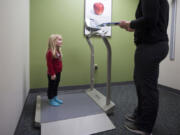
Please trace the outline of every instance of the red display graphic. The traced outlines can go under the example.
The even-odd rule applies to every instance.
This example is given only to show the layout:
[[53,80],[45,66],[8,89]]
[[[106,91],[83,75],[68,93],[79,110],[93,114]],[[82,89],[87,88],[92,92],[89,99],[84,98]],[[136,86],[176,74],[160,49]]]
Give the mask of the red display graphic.
[[103,13],[104,9],[104,5],[102,3],[98,2],[96,3],[94,3],[93,7],[94,5],[94,11],[96,15],[101,15]]

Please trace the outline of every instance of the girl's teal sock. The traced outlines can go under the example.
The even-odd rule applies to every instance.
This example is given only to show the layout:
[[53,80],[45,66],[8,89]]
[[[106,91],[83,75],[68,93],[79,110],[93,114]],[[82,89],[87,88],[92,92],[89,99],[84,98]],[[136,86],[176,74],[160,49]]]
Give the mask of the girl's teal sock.
[[56,97],[55,95],[54,99],[57,103],[62,104],[63,104],[63,100],[58,99],[57,95]]
[[60,106],[60,103],[56,102],[56,100],[54,98],[49,100],[49,104],[53,106]]

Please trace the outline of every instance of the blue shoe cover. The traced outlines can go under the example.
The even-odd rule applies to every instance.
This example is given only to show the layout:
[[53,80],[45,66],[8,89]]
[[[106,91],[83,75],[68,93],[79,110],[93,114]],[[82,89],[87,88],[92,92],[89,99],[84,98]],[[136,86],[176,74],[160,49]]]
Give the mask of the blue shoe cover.
[[61,105],[57,102],[56,102],[54,98],[49,100],[50,105],[55,106],[59,106]]
[[63,100],[58,99],[57,95],[55,98],[54,96],[54,100],[60,104],[63,104]]

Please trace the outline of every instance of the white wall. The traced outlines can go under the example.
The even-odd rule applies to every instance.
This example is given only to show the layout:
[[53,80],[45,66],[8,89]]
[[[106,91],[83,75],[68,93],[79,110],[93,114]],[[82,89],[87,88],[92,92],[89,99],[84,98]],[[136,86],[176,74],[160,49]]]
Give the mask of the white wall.
[[[159,83],[166,86],[180,90],[180,24],[179,26],[180,22],[180,1],[178,0],[177,0],[178,4],[177,2],[177,15],[176,36],[175,55],[175,59],[174,61],[170,61],[169,56],[161,63],[160,68],[160,74]],[[171,22],[170,20],[169,27],[169,32],[170,34],[170,30]],[[171,6],[171,0],[169,0],[170,4]],[[171,17],[171,13],[170,11],[170,15]]]
[[0,135],[13,135],[19,119],[21,114],[22,110],[29,88],[29,0],[0,0]]

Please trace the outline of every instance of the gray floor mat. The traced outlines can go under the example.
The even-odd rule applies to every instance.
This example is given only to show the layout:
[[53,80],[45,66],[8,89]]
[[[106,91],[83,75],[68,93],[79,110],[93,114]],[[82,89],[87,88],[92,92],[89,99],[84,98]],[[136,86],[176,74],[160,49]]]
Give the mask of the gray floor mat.
[[41,105],[41,123],[44,123],[49,122],[62,120],[74,118],[91,115],[102,113],[104,113],[103,112],[99,106],[86,94],[84,92],[82,93],[64,94],[58,96],[59,98],[63,100],[64,103],[61,106],[57,107],[50,106],[48,102],[47,96],[42,96]]

